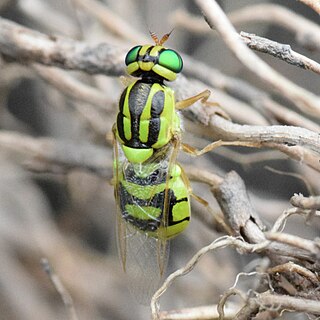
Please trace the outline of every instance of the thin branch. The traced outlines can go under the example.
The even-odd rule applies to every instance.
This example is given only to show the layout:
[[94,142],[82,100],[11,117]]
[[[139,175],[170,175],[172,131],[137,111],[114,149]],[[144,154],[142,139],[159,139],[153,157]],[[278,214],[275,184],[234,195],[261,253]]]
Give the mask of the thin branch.
[[[306,163],[315,169],[320,171],[319,155],[320,151],[320,141],[317,133],[303,128],[286,126],[251,126],[235,124],[216,115],[211,116],[210,127],[218,139],[225,141],[238,141],[256,143],[256,147],[258,145],[268,147],[275,148],[289,155],[293,158]],[[307,145],[314,154],[309,154],[309,150],[306,149]],[[250,148],[250,143],[247,144]]]
[[269,54],[278,58],[288,63],[306,70],[310,70],[320,75],[320,64],[292,50],[290,45],[286,44],[282,44],[256,35],[244,32],[240,32],[240,37],[249,48],[257,51]]
[[312,93],[300,87],[287,79],[273,69],[249,50],[239,38],[238,34],[225,15],[218,4],[213,0],[208,1],[204,0],[195,0],[196,3],[203,12],[210,27],[217,30],[220,34],[222,38],[235,55],[247,68],[275,90],[284,96],[301,110],[304,112],[320,118],[320,98]]
[[263,107],[272,114],[275,118],[277,120],[282,124],[293,125],[293,126],[302,127],[316,132],[320,132],[320,125],[304,116],[300,113],[287,108],[267,97],[263,101]]
[[320,210],[320,196],[313,196],[305,197],[301,194],[295,194],[295,195],[291,197],[290,202],[293,206],[304,209],[311,209]]
[[118,76],[124,74],[124,67],[122,62],[126,51],[106,43],[92,44],[72,40],[58,36],[49,36],[22,26],[18,24],[0,17],[0,52],[13,58],[25,62],[35,62],[50,66],[54,66],[65,69],[74,70],[80,70],[92,74],[100,73],[112,76]]
[[[237,122],[251,124],[266,125],[270,123],[262,113],[261,115],[261,110],[257,110],[246,102],[252,103],[249,98],[244,102],[241,96],[232,97],[233,93],[229,94],[224,93],[223,90],[229,93],[224,82],[225,76],[219,72],[215,72],[214,68],[205,67],[206,65],[184,55],[185,66],[185,73],[189,78],[184,77],[184,75],[180,75],[170,86],[175,90],[176,94],[177,100],[182,100],[189,97],[194,94],[197,94],[205,89],[211,90],[212,94],[209,101],[218,102],[222,109],[233,119]],[[207,108],[199,101],[183,111],[186,114],[192,113],[198,121],[204,124],[208,124],[208,116],[205,112],[201,112],[201,108],[208,111],[216,109],[214,108]],[[191,77],[200,79],[200,81],[190,79]],[[238,87],[238,92],[245,88],[242,87]],[[237,112],[240,108],[244,112]],[[197,69],[200,64],[203,68]],[[220,73],[222,77],[218,77]]]
[[[125,52],[112,46],[104,44],[94,46],[60,37],[50,37],[35,31],[25,28],[7,20],[0,18],[0,49],[3,53],[8,54],[12,57],[41,63],[52,66],[56,66],[68,69],[73,69],[82,70],[91,73],[102,73],[110,75],[117,75],[124,74],[124,69],[120,60],[124,56]],[[298,117],[294,122],[316,130],[317,126],[311,122]],[[91,102],[97,105],[102,105],[107,99],[98,93],[96,97]],[[86,86],[84,92],[81,96],[87,99],[95,93]],[[244,88],[243,93],[252,92]],[[70,79],[66,79],[68,85],[70,85]],[[11,36],[16,33],[16,37]],[[278,108],[273,108],[273,110],[278,110]],[[254,94],[255,98],[259,95]]]
[[[261,3],[262,4],[250,5],[236,10],[228,14],[230,21],[235,25],[247,24],[251,22],[256,23],[257,22],[261,24],[263,22],[284,28],[294,33],[295,39],[299,44],[312,51],[316,50],[320,52],[320,38],[319,40],[320,26],[313,22],[285,7],[277,4]],[[189,14],[189,13],[183,10],[178,10],[173,13],[171,20],[175,27],[179,27],[194,33],[203,34],[207,34],[211,31],[206,28],[204,21],[197,16]]]
[[78,100],[89,103],[103,110],[110,111],[114,100],[112,100],[108,97],[100,90],[91,86],[85,84],[69,74],[69,73],[59,69],[50,67],[46,67],[39,64],[33,64],[33,67],[41,77],[60,91],[66,95]]
[[[235,97],[252,105],[253,108],[258,109],[261,113],[267,111],[266,118],[270,117],[269,112],[282,123],[292,125],[304,127],[317,132],[320,131],[320,125],[308,119],[299,113],[291,110],[272,100],[268,94],[250,84],[244,80],[228,76],[202,62],[184,55],[184,73],[185,75],[199,80],[206,84],[222,90]],[[251,118],[249,112],[241,112],[239,117],[239,112],[233,111],[239,109],[243,110],[242,105],[238,108],[226,108],[227,111],[233,119],[237,119],[238,123],[241,116],[245,119],[244,123],[249,123]],[[178,87],[178,95],[188,84],[179,77],[173,87]],[[189,93],[192,86],[194,85],[189,83],[188,89]],[[215,96],[215,90],[213,90],[213,99]],[[225,108],[225,104],[221,105]],[[254,124],[258,124],[256,121]]]
[[258,251],[264,248],[268,245],[268,242],[261,243],[256,245],[249,244],[238,239],[233,237],[222,237],[217,239],[207,246],[199,250],[189,261],[185,266],[179,269],[173,273],[166,279],[161,287],[157,291],[152,298],[151,302],[151,306],[152,314],[154,320],[159,320],[159,315],[157,306],[160,298],[171,285],[175,279],[188,273],[193,270],[193,269],[201,258],[208,252],[214,250],[231,246],[240,249],[244,252],[253,252]]
[[132,24],[128,21],[118,16],[113,12],[104,4],[98,1],[94,0],[73,0],[75,4],[82,8],[87,12],[91,14],[99,21],[110,31],[115,35],[123,39],[129,40],[134,43],[146,43],[146,37],[145,37],[132,28]]
[[301,146],[295,146],[285,145],[270,143],[265,143],[267,144],[262,144],[266,147],[268,147],[276,149],[282,152],[288,156],[292,159],[298,161],[299,163],[303,163],[316,170],[316,171],[320,171],[320,167],[319,158],[315,153]]
[[283,228],[284,229],[287,219],[292,215],[296,214],[301,215],[305,213],[300,210],[299,210],[296,208],[292,208],[285,210],[277,219],[270,231],[272,233],[282,232]]
[[188,176],[191,180],[200,182],[205,183],[212,187],[213,187],[223,182],[223,178],[216,174],[206,171],[194,166],[186,165],[184,167],[188,175]]
[[43,171],[58,170],[59,173],[64,173],[71,169],[80,168],[94,172],[102,177],[112,178],[112,154],[110,149],[94,146],[87,143],[77,144],[73,141],[63,141],[47,138],[33,138],[25,135],[7,131],[0,131],[0,144],[2,148],[6,148],[24,155],[25,159],[29,158],[32,162],[27,164],[33,169]]
[[[243,41],[247,44],[249,48],[269,54],[279,58],[285,61],[290,64],[297,66],[304,69],[312,71],[319,74],[320,72],[320,67],[318,63],[313,60],[306,57],[296,52],[291,49],[290,45],[285,44],[281,44],[277,42],[251,34],[244,32],[240,32],[240,36]],[[185,12],[178,10],[173,18],[175,23],[176,23],[180,26],[185,26],[190,31],[200,33],[205,33],[207,30],[204,24],[200,19]],[[250,6],[249,8],[241,9],[241,11],[246,9],[251,11],[254,6]],[[233,21],[233,13],[229,16],[232,23]],[[234,15],[235,15],[239,12],[235,12]],[[320,27],[319,30],[320,33]]]
[[[218,319],[219,315],[217,311],[217,305],[213,305],[211,306],[204,306],[192,308],[188,308],[176,310],[164,311],[160,312],[159,316],[161,320],[196,320],[194,319],[201,320],[209,320]],[[234,319],[236,313],[237,307],[228,304],[224,311],[224,320]]]
[[303,312],[312,313],[320,315],[320,305],[319,301],[314,300],[288,296],[289,295],[282,295],[266,293],[258,294],[257,293],[257,297],[251,298],[256,301],[261,307],[270,308],[275,308],[277,307],[282,310],[291,310],[297,312]]
[[[247,194],[247,191],[244,182],[236,172],[232,171],[226,174],[222,182],[212,188],[212,191],[224,215],[227,222],[233,230],[233,235],[237,235],[243,237],[247,242],[256,244],[265,242],[267,238],[264,233],[265,227],[261,221]],[[283,255],[298,258],[306,258],[314,260],[313,252],[309,254],[305,252],[309,249],[303,247],[301,250],[284,245],[280,243],[271,243],[265,250],[265,254],[271,258],[274,262]],[[271,232],[267,234],[275,234]],[[276,224],[281,223],[277,221]]]
[[[315,242],[285,234],[275,233],[277,232],[267,233],[268,239],[278,241],[279,243],[266,241],[265,234],[262,232],[259,219],[252,206],[246,194],[245,186],[239,176],[234,172],[230,172],[215,188],[214,192],[217,200],[225,216],[236,235],[240,235],[248,242],[242,242],[239,238],[231,237],[221,237],[214,241],[209,245],[200,249],[184,267],[179,269],[170,275],[164,282],[160,289],[154,295],[151,302],[151,306],[153,319],[158,319],[158,302],[161,296],[169,287],[176,278],[184,275],[192,271],[204,254],[210,251],[229,246],[234,247],[243,254],[246,253],[259,252],[269,256],[273,263],[291,257],[313,261],[317,261],[319,250]],[[239,310],[238,319],[246,319],[241,314],[247,314],[247,308]],[[278,226],[281,223],[277,222]]]
[[256,314],[259,309],[268,310],[277,310],[279,313],[283,311],[289,311],[311,313],[319,315],[320,313],[320,306],[319,301],[294,297],[287,295],[282,295],[267,292],[259,294],[257,292],[254,297],[249,298],[246,304],[233,319],[238,320],[245,320],[250,318]]
[[277,4],[263,3],[262,4],[252,5],[237,10],[229,14],[229,17],[232,22],[237,25],[250,22],[266,22],[286,29],[294,33],[296,42],[312,51],[315,50],[320,51],[320,29],[319,25],[311,21],[289,9],[283,6]]
[[78,320],[78,317],[75,310],[72,297],[71,296],[66,289],[60,279],[51,267],[47,259],[42,257],[41,262],[42,266],[44,270],[47,274],[52,283],[57,291],[61,297],[64,304],[68,312],[69,316],[69,320]]
[[271,241],[275,241],[293,246],[293,247],[301,249],[308,251],[313,255],[319,259],[320,255],[320,248],[313,241],[305,239],[303,239],[300,237],[289,234],[280,233],[274,232],[270,233],[266,233],[266,238]]

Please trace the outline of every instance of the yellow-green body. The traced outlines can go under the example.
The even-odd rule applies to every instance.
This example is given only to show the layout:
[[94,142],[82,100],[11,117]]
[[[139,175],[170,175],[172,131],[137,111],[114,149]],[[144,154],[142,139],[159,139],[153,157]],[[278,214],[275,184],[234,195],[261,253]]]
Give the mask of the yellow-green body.
[[[188,181],[179,165],[175,164],[172,168],[170,178],[167,180],[167,172],[160,172],[157,168],[157,176],[152,172],[146,177],[136,173],[132,164],[118,175],[119,192],[118,190],[119,203],[123,219],[141,231],[145,232],[149,236],[158,238],[169,239],[180,233],[188,226],[190,219],[190,209],[189,188]],[[166,218],[166,222],[162,223],[164,215]]]
[[124,91],[121,96],[119,104],[119,112],[117,118],[116,130],[117,138],[120,142],[125,155],[128,160],[133,163],[142,163],[149,159],[154,153],[154,151],[161,148],[169,143],[174,135],[180,132],[180,120],[175,108],[175,101],[174,92],[171,88],[160,83],[147,83],[141,80],[137,80],[128,86]]
[[163,83],[166,81],[173,81],[182,69],[183,63],[180,55],[173,50],[164,48],[162,44],[169,37],[168,33],[159,42],[156,36],[152,35],[157,45],[141,45],[134,47],[128,52],[125,60],[128,74],[140,78],[126,87],[120,97],[118,114],[114,130],[114,145],[115,155],[114,170],[115,196],[117,203],[117,225],[118,247],[122,265],[128,276],[130,289],[137,300],[143,303],[148,303],[152,295],[159,286],[165,269],[168,257],[169,240],[184,231],[190,222],[190,192],[189,182],[181,167],[176,162],[177,150],[181,128],[180,119],[176,111],[174,91]]
[[120,144],[127,159],[133,163],[142,163],[151,158],[155,151],[163,147],[169,143],[175,135],[180,132],[180,120],[175,109],[175,102],[174,91],[163,83],[164,80],[173,81],[176,77],[177,73],[182,70],[182,59],[174,50],[167,49],[160,45],[145,45],[143,46],[136,46],[129,51],[126,57],[127,70],[130,75],[140,77],[140,79],[135,81],[125,89],[120,98],[116,126],[116,137]]

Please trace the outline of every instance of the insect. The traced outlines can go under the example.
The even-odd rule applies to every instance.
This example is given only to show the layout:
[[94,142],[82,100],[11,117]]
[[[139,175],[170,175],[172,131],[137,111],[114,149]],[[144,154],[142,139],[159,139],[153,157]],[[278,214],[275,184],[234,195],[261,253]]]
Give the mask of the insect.
[[169,151],[166,147],[155,152],[153,156],[142,164],[129,162],[123,152],[120,145],[116,142],[115,151],[118,156],[115,162],[115,195],[117,202],[117,233],[119,254],[127,279],[132,296],[141,304],[146,304],[150,302],[150,298],[159,286],[165,272],[169,254],[169,240],[186,229],[190,220],[190,189],[188,180],[181,166],[172,160],[174,148],[168,145]]
[[[128,275],[129,287],[137,301],[144,304],[148,303],[152,295],[159,286],[166,267],[169,250],[168,241],[185,230],[189,223],[190,217],[190,201],[191,189],[188,179],[180,165],[175,161],[181,145],[181,127],[179,115],[176,111],[186,108],[198,100],[206,100],[210,94],[209,89],[188,99],[176,102],[173,90],[163,82],[175,80],[178,73],[182,71],[183,65],[182,59],[176,51],[163,47],[170,34],[166,34],[159,40],[155,34],[150,33],[156,45],[141,45],[133,47],[127,54],[125,60],[128,74],[138,78],[125,88],[119,100],[119,110],[113,130],[114,136],[114,166],[115,196],[117,204],[117,233],[119,253],[123,268]],[[195,149],[186,147],[187,152],[195,154]]]
[[179,116],[176,111],[188,107],[200,99],[206,100],[210,96],[210,91],[206,90],[197,95],[185,100],[180,101],[176,103],[174,93],[172,89],[164,84],[164,81],[172,81],[176,79],[178,73],[182,72],[183,64],[181,56],[175,51],[162,46],[165,41],[169,38],[170,33],[165,35],[159,40],[155,34],[151,33],[156,45],[139,45],[132,48],[127,54],[125,60],[128,74],[139,78],[128,86],[121,95],[119,103],[119,110],[114,130],[117,139],[120,143],[123,151],[127,159],[133,163],[142,163],[152,157],[155,151],[165,146],[174,138],[180,142],[181,126]]

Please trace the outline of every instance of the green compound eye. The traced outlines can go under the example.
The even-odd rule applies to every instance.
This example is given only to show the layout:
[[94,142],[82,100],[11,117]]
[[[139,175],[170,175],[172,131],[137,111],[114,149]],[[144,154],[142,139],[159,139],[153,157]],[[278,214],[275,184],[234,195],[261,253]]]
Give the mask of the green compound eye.
[[137,59],[139,51],[140,50],[142,46],[141,45],[137,45],[139,46],[136,46],[129,50],[129,52],[127,54],[125,59],[125,63],[127,66],[133,62],[135,62]]
[[160,53],[159,58],[159,64],[164,67],[176,73],[178,73],[182,71],[183,66],[183,62],[181,57],[178,53],[173,50],[169,49],[166,49]]

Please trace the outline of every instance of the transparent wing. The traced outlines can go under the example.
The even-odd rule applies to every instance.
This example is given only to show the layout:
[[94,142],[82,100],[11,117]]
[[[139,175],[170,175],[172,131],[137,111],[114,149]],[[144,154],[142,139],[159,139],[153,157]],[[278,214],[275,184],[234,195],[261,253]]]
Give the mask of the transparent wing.
[[168,183],[173,151],[170,145],[153,156],[149,161],[142,164],[133,164],[128,161],[123,154],[120,145],[115,141],[115,194],[117,205],[117,233],[119,254],[122,264],[127,276],[129,288],[133,296],[139,303],[148,304],[153,294],[160,286],[167,264],[169,253],[169,241],[163,236],[165,228],[167,224],[168,194],[167,187]]
[[135,230],[137,229],[128,223],[126,223],[126,231],[127,235],[126,242],[126,272],[129,290],[136,301],[142,304],[146,305],[150,304],[151,297],[160,286],[164,275],[163,271],[166,267],[169,255],[169,241],[164,242],[164,247],[161,254],[161,266],[160,268],[158,249],[159,248],[158,239],[149,236],[145,233]]

